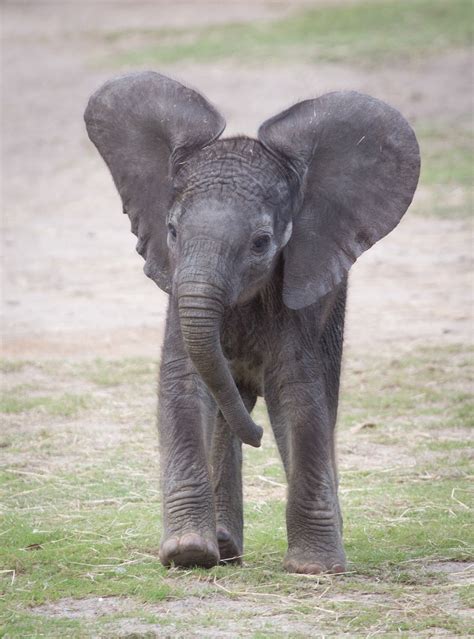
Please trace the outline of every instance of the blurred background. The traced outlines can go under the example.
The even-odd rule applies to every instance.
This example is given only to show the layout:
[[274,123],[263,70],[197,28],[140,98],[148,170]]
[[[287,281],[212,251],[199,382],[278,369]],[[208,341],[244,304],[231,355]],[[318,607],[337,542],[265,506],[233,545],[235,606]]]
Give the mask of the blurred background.
[[[472,177],[473,107],[472,0],[262,0],[223,2],[200,0],[27,2],[6,0],[2,4],[2,322],[3,343],[0,445],[0,610],[6,606],[6,636],[111,637],[189,636],[314,637],[315,627],[325,636],[467,636],[473,548],[468,482],[472,476],[473,376]],[[113,75],[136,69],[158,70],[204,93],[228,120],[225,135],[255,133],[261,122],[298,101],[335,90],[354,89],[378,97],[399,109],[415,128],[421,147],[422,174],[413,205],[394,232],[361,257],[351,271],[338,449],[346,544],[351,574],[337,581],[283,575],[285,478],[269,429],[263,401],[257,405],[257,420],[266,425],[262,449],[245,450],[246,545],[245,568],[169,575],[157,561],[160,521],[155,387],[167,298],[142,272],[143,264],[108,171],[86,135],[82,116],[90,94]]]
[[3,7],[3,176],[5,273],[4,278],[4,334],[6,353],[18,356],[84,355],[157,352],[167,298],[141,272],[142,264],[108,172],[86,136],[82,115],[89,95],[108,77],[133,69],[156,69],[200,90],[224,113],[228,123],[226,134],[244,133],[254,136],[260,122],[297,101],[337,89],[355,89],[382,98],[402,111],[417,131],[422,149],[423,169],[415,204],[393,236],[363,257],[353,270],[349,332],[384,343],[393,339],[404,349],[408,339],[457,338],[469,330],[467,291],[469,287],[467,263],[469,248],[467,220],[471,205],[469,186],[472,176],[469,152],[472,141],[472,62],[468,46],[471,23],[470,0],[405,0],[368,3],[338,0],[276,2],[259,0],[252,2],[6,2]]

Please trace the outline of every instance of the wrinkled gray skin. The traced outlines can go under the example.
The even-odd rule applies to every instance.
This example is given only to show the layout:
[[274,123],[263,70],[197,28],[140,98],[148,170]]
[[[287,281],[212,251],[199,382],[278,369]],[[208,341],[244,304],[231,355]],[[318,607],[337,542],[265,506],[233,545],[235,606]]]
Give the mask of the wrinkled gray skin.
[[338,572],[346,570],[334,446],[348,269],[361,253],[394,228],[410,204],[419,176],[419,151],[413,131],[397,111],[376,99],[351,92],[330,94],[298,104],[261,125],[259,139],[239,138],[219,140],[225,121],[201,95],[159,74],[147,72],[121,77],[105,84],[90,100],[85,117],[89,135],[109,167],[138,241],[137,250],[146,259],[145,273],[170,295],[160,374],[159,415],[164,522],[160,556],[164,565],[211,567],[221,561],[239,561],[243,551],[242,476],[242,442],[259,447],[262,429],[249,417],[258,396],[264,396],[288,481],[286,570],[305,573]]

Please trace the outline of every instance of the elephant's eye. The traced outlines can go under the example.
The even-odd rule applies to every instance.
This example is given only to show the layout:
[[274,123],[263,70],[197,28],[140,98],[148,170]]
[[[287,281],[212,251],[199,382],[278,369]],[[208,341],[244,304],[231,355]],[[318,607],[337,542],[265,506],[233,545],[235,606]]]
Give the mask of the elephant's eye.
[[269,234],[263,234],[254,238],[252,242],[252,249],[254,253],[261,254],[265,252],[269,247],[271,238]]
[[176,239],[177,235],[177,233],[176,229],[173,224],[169,223],[168,226],[168,230],[173,239]]

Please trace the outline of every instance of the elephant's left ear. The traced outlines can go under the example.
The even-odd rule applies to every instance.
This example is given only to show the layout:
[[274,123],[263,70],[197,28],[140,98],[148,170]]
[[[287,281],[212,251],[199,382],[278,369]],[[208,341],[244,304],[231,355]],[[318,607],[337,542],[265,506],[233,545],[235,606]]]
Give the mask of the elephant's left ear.
[[311,100],[304,101],[265,122],[260,128],[259,137],[263,144],[281,156],[302,178],[302,205],[295,213],[292,236],[284,252],[284,301],[289,308],[298,309],[313,303],[340,283],[357,257],[394,228],[410,205],[418,182],[420,163],[419,149],[414,132],[398,111],[377,99],[354,92],[336,92]]

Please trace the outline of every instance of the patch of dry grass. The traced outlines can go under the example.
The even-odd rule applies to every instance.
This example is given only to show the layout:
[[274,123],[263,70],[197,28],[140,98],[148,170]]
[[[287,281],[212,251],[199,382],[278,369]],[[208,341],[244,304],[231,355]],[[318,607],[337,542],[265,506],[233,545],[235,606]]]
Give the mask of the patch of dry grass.
[[[97,376],[98,362],[64,363],[19,366],[13,361],[7,368],[15,387],[34,377],[36,385],[47,383],[52,396],[63,393],[65,383],[94,400],[74,415],[39,413],[34,409],[4,416],[5,428],[2,435],[0,584],[6,636],[120,636],[136,632],[188,637],[191,632],[212,637],[224,633],[256,637],[312,637],[316,626],[324,636],[427,635],[465,636],[470,630],[467,608],[472,574],[469,564],[472,555],[469,425],[472,417],[468,387],[472,373],[472,358],[464,347],[425,348],[397,358],[371,359],[365,368],[346,366],[339,434],[341,488],[349,569],[344,577],[287,575],[280,566],[285,549],[284,475],[268,425],[262,449],[245,450],[246,530],[245,564],[242,568],[220,567],[211,570],[165,571],[157,558],[160,529],[160,501],[155,423],[154,362],[140,361],[140,393],[136,386],[137,362],[102,362],[99,367],[108,374]],[[257,407],[259,421],[267,419],[263,403]],[[118,378],[107,371],[122,371]]]

